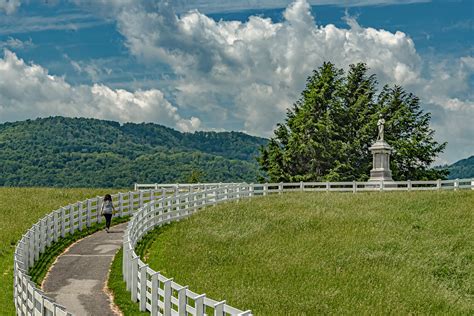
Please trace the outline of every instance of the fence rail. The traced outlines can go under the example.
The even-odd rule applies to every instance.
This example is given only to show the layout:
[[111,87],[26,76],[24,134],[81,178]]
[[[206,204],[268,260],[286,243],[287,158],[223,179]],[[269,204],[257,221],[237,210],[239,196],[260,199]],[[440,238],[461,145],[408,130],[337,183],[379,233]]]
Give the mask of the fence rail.
[[[316,191],[343,192],[383,191],[406,191],[429,190],[443,190],[474,189],[474,178],[470,179],[441,180],[425,181],[397,181],[351,182],[314,182],[278,183],[246,184],[252,188],[256,195],[265,195],[273,193],[297,191],[307,191],[311,192]],[[237,183],[222,183],[200,184],[156,184],[134,184],[135,190],[152,189],[164,189],[177,191],[183,193],[199,190],[210,190],[229,185],[234,185]]]
[[[133,215],[124,236],[123,276],[133,301],[140,301],[140,310],[148,310],[154,315],[201,315],[213,313],[217,315],[251,315],[251,311],[243,311],[229,305],[224,301],[219,302],[209,298],[204,294],[198,294],[151,269],[136,255],[134,248],[136,244],[147,232],[155,227],[184,219],[200,209],[226,201],[297,191],[346,192],[412,190],[447,190],[474,189],[474,179],[439,181],[365,182],[314,182],[253,184],[239,183],[187,184],[135,184],[135,191],[111,195],[119,217]],[[71,315],[66,309],[47,296],[31,281],[28,271],[45,251],[50,246],[61,238],[102,221],[100,213],[102,198],[96,197],[59,208],[46,215],[33,225],[22,237],[17,244],[14,255],[14,301],[18,315]]]

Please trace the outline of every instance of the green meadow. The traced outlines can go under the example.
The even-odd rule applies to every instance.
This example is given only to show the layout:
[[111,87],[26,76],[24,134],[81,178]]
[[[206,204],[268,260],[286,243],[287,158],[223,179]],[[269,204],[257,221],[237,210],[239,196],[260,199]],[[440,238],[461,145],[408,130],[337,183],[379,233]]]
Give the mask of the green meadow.
[[115,191],[100,189],[65,189],[33,188],[0,188],[0,214],[1,218],[0,223],[0,310],[2,315],[15,315],[13,299],[13,255],[16,243],[27,230],[44,215],[62,206],[99,195],[101,196],[106,193],[115,193]]
[[263,197],[224,204],[205,209],[186,220],[157,229],[147,236],[142,255],[152,268],[182,285],[189,285],[191,290],[217,300],[223,300],[240,309],[251,309],[255,315],[374,314],[435,314],[474,315],[474,191],[459,191],[454,192],[334,193],[296,193]]

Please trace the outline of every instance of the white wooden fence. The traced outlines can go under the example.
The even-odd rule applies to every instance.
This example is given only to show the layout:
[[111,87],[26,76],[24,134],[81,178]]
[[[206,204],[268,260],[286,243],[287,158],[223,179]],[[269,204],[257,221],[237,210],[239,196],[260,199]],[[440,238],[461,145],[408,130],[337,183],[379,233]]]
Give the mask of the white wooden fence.
[[[243,311],[229,305],[224,301],[217,301],[209,298],[204,294],[199,294],[192,291],[186,286],[179,285],[171,279],[155,271],[146,265],[135,252],[135,247],[138,241],[149,231],[155,227],[184,219],[203,207],[214,205],[219,202],[233,200],[249,196],[249,184],[216,184],[211,186],[194,185],[176,186],[174,194],[165,196],[147,204],[137,211],[129,223],[124,235],[123,276],[131,295],[132,301],[140,302],[140,311],[150,311],[152,315],[251,315],[251,311]],[[182,188],[186,188],[187,192],[182,192]]]
[[[278,183],[248,184],[257,195],[265,195],[273,193],[300,191],[311,192],[311,191],[344,192],[381,191],[405,191],[428,190],[443,190],[474,189],[474,178],[470,179],[441,180],[423,181],[394,181],[386,182],[382,181],[372,182],[358,182],[354,181],[348,182],[316,182]],[[236,183],[189,184],[134,184],[134,190],[155,189],[166,189],[181,192],[188,192],[191,190],[207,190]]]
[[[97,197],[68,205],[52,212],[45,216],[32,226],[22,237],[16,247],[14,255],[14,299],[17,315],[71,315],[65,308],[43,294],[30,279],[28,271],[45,251],[51,245],[67,234],[82,230],[96,223],[101,223],[102,219],[100,212],[102,197]],[[133,192],[114,194],[112,198],[118,212],[115,216],[120,217],[130,215],[147,203],[167,193],[165,189],[156,190],[152,189]]]
[[[137,191],[112,195],[119,217],[134,214],[124,235],[123,276],[131,293],[131,300],[140,302],[140,309],[149,311],[154,315],[227,315],[251,315],[251,311],[242,311],[227,305],[225,301],[219,302],[193,292],[149,268],[136,254],[134,248],[139,240],[152,228],[185,218],[202,208],[226,201],[262,195],[296,191],[341,191],[350,192],[406,190],[447,190],[474,189],[474,179],[431,181],[377,182],[372,183],[362,182],[332,182],[249,184],[244,183],[206,184],[136,185]],[[82,229],[102,220],[99,214],[102,198],[97,197],[65,206],[52,212],[41,219],[24,234],[16,246],[14,257],[14,301],[18,315],[71,315],[65,308],[43,294],[30,279],[28,271],[50,245],[69,234]]]
[[123,246],[124,251],[123,260],[123,277],[131,294],[132,301],[139,302],[141,311],[150,311],[152,316],[157,315],[251,315],[251,311],[242,311],[229,305],[224,301],[217,301],[192,291],[186,286],[179,285],[170,278],[155,271],[145,264],[135,252],[135,247],[142,237],[153,228],[181,220],[191,215],[200,209],[222,202],[245,198],[298,191],[346,192],[410,190],[445,190],[474,189],[474,180],[468,180],[381,182],[343,182],[333,183],[329,182],[252,184],[241,183],[213,184],[208,185],[200,184],[135,184],[136,189],[151,187],[155,189],[164,188],[168,189],[174,188],[174,195],[166,195],[147,204],[136,212],[129,223],[124,235]]

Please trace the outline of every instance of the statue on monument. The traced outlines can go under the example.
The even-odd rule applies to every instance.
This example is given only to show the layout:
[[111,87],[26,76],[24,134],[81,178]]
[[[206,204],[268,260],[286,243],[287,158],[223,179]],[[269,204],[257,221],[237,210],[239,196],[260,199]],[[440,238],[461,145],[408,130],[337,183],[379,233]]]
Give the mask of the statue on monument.
[[384,128],[385,120],[383,118],[382,114],[379,114],[379,119],[377,123],[378,129],[378,134],[377,141],[384,141]]
[[388,143],[384,141],[384,127],[385,121],[382,114],[379,114],[379,119],[377,122],[378,131],[378,135],[376,141],[369,149],[372,153],[373,157],[373,168],[370,172],[369,182],[374,181],[384,181],[388,182],[393,181],[391,172],[390,167],[390,155],[392,151],[392,147]]

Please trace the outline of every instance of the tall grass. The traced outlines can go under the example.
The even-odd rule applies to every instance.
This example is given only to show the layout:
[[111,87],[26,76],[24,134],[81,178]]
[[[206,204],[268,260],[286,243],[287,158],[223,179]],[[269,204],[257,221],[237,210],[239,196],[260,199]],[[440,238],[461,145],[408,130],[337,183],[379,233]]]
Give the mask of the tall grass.
[[197,292],[218,300],[226,300],[229,304],[242,309],[252,309],[256,315],[337,314],[474,314],[474,192],[470,191],[452,192],[410,192],[347,194],[343,193],[298,193],[258,198],[220,205],[206,209],[186,220],[158,230],[143,256],[152,268]]
[[62,206],[96,196],[111,192],[110,190],[100,189],[61,189],[39,188],[0,188],[0,313],[3,315],[15,315],[13,299],[13,256],[15,245],[22,235],[28,229],[44,215]]

